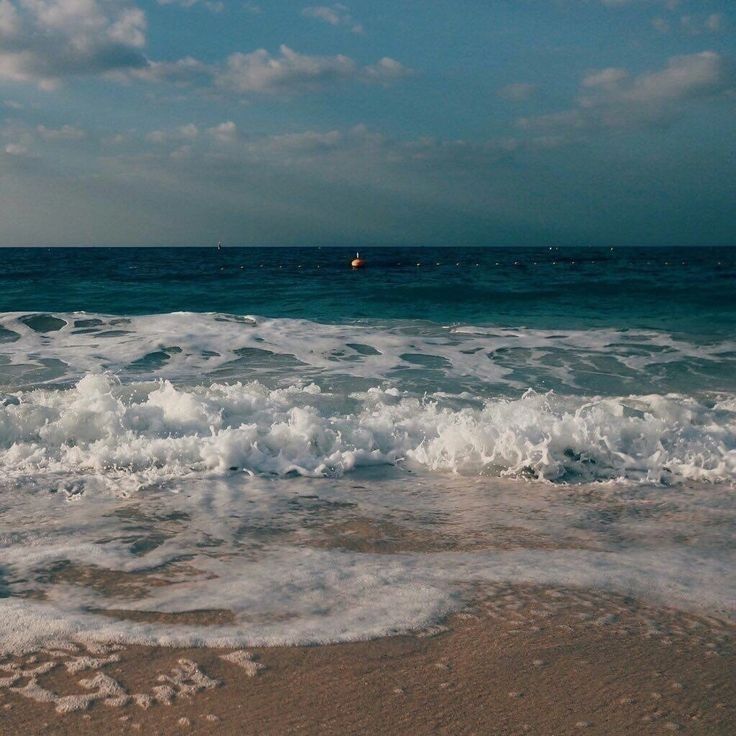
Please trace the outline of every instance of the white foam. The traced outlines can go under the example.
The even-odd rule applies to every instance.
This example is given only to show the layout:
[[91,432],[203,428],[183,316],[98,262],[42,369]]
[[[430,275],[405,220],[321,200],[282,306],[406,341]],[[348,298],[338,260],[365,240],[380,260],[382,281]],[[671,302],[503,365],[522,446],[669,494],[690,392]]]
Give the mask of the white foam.
[[[731,485],[684,485],[674,488],[616,483],[573,487],[484,478],[419,474],[377,474],[375,470],[334,479],[266,479],[241,475],[175,481],[173,491],[149,489],[123,499],[112,492],[85,493],[74,503],[33,485],[3,486],[2,527],[8,530],[0,539],[5,599],[0,597],[0,648],[16,652],[83,642],[91,656],[107,657],[114,649],[94,646],[95,642],[246,647],[258,645],[342,641],[433,627],[444,613],[459,608],[471,587],[501,581],[600,587],[677,606],[728,615],[736,598],[733,541],[736,515]],[[340,547],[355,518],[364,523],[389,521],[405,529],[406,541],[436,539],[439,550],[447,537],[478,551],[375,554],[322,549],[326,540]],[[117,620],[100,612],[134,610],[138,620],[159,611],[175,622],[177,613],[216,610],[231,611],[233,623],[208,625]]]
[[[145,599],[124,602],[127,608],[138,611],[189,611],[207,607],[230,609],[236,616],[236,624],[203,626],[125,622],[89,613],[73,591],[49,604],[11,598],[0,600],[0,646],[15,653],[37,649],[51,638],[63,636],[79,641],[121,641],[147,645],[240,647],[351,641],[421,629],[461,605],[467,585],[502,582],[553,584],[602,588],[697,610],[715,610],[726,616],[736,594],[736,584],[731,573],[736,557],[733,553],[717,557],[674,549],[609,553],[580,550],[518,550],[488,553],[441,553],[418,555],[374,555],[327,551],[280,549],[254,562],[201,560],[196,563],[207,568],[208,576],[196,581],[154,588]],[[99,598],[98,604],[116,609],[122,601]]]
[[338,475],[360,466],[404,464],[433,471],[516,476],[577,482],[620,478],[670,483],[685,480],[731,481],[736,477],[736,411],[725,401],[712,408],[686,396],[570,397],[528,391],[515,400],[487,399],[480,408],[456,408],[439,396],[418,397],[377,387],[347,395],[325,392],[312,383],[271,390],[257,382],[183,388],[167,382],[123,386],[107,375],[87,375],[72,390],[35,390],[19,395],[19,403],[0,406],[0,469],[9,477],[64,475],[60,488],[71,496],[106,478],[127,489],[164,480],[202,475],[219,476],[237,471],[258,474],[317,476]]
[[584,391],[591,378],[598,384],[603,377],[617,392],[646,384],[646,391],[667,391],[668,369],[685,367],[694,385],[709,386],[711,369],[720,369],[719,377],[733,362],[736,340],[702,345],[657,331],[602,329],[559,331],[439,325],[416,321],[365,322],[345,324],[319,324],[305,320],[194,313],[177,313],[124,317],[77,312],[54,315],[66,324],[59,330],[39,333],[27,324],[22,313],[0,314],[0,326],[18,338],[0,346],[0,383],[8,388],[75,382],[86,374],[111,371],[125,380],[164,378],[179,382],[251,377],[263,380],[293,382],[295,376],[310,376],[310,380],[338,376],[434,386],[443,381],[455,393],[485,385],[482,395],[537,386]]

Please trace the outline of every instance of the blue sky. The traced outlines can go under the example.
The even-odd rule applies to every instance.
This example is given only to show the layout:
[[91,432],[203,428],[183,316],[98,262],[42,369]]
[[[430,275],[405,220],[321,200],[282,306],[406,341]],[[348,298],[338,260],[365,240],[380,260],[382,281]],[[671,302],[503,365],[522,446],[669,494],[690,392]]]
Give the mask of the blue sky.
[[732,0],[419,0],[336,3],[219,0],[0,0],[0,245],[143,244],[250,244],[647,245],[733,245],[736,237],[736,10]]

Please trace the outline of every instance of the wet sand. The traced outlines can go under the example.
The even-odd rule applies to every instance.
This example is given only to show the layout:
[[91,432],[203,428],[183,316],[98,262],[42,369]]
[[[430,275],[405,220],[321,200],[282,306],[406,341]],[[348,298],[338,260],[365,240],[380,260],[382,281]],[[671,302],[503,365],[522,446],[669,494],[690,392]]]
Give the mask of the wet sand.
[[[497,585],[476,591],[478,601],[440,626],[415,634],[347,644],[238,650],[119,647],[69,647],[63,642],[28,656],[0,659],[0,733],[5,734],[377,734],[661,734],[671,732],[708,735],[736,733],[736,666],[733,625],[714,618],[649,606],[634,600],[597,591]],[[201,612],[202,624],[210,614],[215,622],[222,613]]]

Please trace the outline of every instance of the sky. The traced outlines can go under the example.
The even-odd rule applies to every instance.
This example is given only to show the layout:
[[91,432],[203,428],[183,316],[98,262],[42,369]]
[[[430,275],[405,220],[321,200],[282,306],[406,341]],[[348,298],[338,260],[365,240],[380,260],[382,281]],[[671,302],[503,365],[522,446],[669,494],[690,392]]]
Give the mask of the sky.
[[204,245],[404,245],[736,245],[736,3],[732,0],[376,0],[324,4],[279,0],[0,0],[0,245]]

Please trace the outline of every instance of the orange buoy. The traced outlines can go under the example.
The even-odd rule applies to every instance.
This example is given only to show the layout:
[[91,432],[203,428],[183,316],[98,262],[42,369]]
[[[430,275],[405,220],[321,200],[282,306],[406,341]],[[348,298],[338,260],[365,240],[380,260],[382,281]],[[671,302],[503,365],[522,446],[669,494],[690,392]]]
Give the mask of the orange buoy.
[[351,262],[352,268],[357,269],[362,268],[366,265],[366,261],[360,258],[359,253],[356,253],[356,257]]

